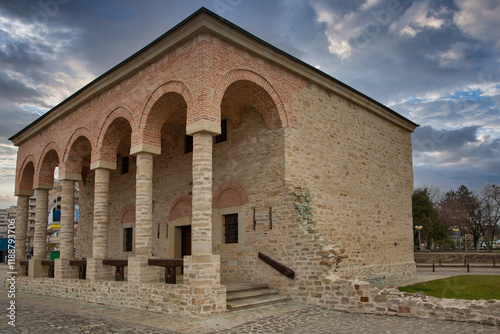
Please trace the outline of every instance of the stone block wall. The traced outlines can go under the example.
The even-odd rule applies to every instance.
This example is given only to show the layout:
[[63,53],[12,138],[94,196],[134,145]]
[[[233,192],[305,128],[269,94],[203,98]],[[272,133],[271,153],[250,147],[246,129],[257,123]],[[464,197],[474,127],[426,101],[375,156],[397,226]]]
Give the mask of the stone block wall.
[[316,232],[328,243],[331,249],[344,252],[338,268],[344,277],[366,277],[381,284],[414,275],[411,197],[413,182],[410,132],[335,94],[311,84],[300,92],[294,103],[294,113],[298,118],[298,124],[287,129],[285,145],[286,182],[296,186],[307,188],[312,198],[311,207],[314,222],[306,228]]
[[174,285],[158,283],[150,283],[144,284],[127,282],[105,281],[90,282],[85,280],[42,278],[30,279],[24,277],[17,277],[17,292],[44,295],[55,297],[73,299],[96,303],[145,310],[162,313],[172,313],[182,315],[204,315],[226,311],[226,286],[208,286],[190,287],[186,285]]
[[317,286],[315,292],[303,297],[294,298],[295,301],[328,307],[349,312],[390,315],[456,321],[461,321],[496,325],[500,325],[500,300],[471,300],[445,299],[428,296],[422,293],[406,293],[394,288],[377,288],[365,281],[357,280],[345,280],[332,277],[333,278],[323,280],[321,287]]

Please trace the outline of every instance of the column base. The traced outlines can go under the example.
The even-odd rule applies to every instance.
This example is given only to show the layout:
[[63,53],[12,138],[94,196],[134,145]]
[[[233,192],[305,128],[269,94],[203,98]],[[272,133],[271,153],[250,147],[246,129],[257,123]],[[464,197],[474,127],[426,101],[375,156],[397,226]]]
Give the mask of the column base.
[[220,267],[220,255],[214,254],[208,254],[204,255],[200,255],[184,256],[184,271],[183,284],[195,286],[216,286],[221,284]]
[[86,279],[90,281],[99,281],[97,280],[114,281],[115,279],[115,267],[113,266],[103,265],[103,258],[91,258],[87,260]]
[[29,262],[29,266],[28,277],[31,278],[49,277],[49,267],[41,264],[42,259],[30,259]]
[[127,281],[137,283],[156,283],[160,282],[160,278],[164,271],[164,268],[156,266],[148,266],[148,257],[144,255],[136,255],[128,258],[128,276]]
[[74,266],[70,266],[69,261],[70,263],[70,260],[62,259],[55,259],[54,262],[54,278],[59,279],[77,279],[78,277],[78,267]]

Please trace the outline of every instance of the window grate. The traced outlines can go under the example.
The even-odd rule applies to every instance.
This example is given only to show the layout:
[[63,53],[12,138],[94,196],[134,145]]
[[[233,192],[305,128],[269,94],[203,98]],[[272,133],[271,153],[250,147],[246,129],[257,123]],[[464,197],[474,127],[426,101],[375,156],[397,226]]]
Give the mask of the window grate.
[[133,228],[124,228],[123,233],[123,251],[126,252],[130,252],[132,251],[133,235]]
[[224,230],[225,242],[226,244],[233,243],[238,243],[238,214],[231,214],[227,215],[224,215]]

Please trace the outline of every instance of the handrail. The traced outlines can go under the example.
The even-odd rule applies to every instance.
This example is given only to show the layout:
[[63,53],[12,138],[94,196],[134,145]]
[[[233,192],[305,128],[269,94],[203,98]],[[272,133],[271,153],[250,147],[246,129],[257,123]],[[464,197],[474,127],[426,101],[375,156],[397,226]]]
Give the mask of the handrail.
[[258,255],[259,259],[263,260],[266,263],[284,275],[292,279],[294,279],[295,275],[295,272],[289,268],[280,263],[266,255],[263,254],[259,252]]

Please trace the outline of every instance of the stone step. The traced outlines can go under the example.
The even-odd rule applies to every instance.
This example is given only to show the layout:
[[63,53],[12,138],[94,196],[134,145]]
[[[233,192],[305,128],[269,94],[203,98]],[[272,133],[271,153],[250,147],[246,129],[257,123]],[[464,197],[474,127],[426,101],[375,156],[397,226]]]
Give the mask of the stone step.
[[228,283],[230,284],[226,284],[226,289],[227,293],[242,291],[249,290],[261,289],[268,288],[268,284],[250,283]]
[[230,292],[227,292],[227,300],[229,301],[246,298],[250,298],[268,295],[273,295],[278,294],[278,290],[274,289],[264,288],[261,288],[257,289],[249,289]]
[[270,304],[287,301],[288,297],[277,294],[273,294],[271,295],[264,295],[256,297],[238,299],[229,301],[227,303],[227,307],[228,311],[231,311],[239,309],[254,307]]

